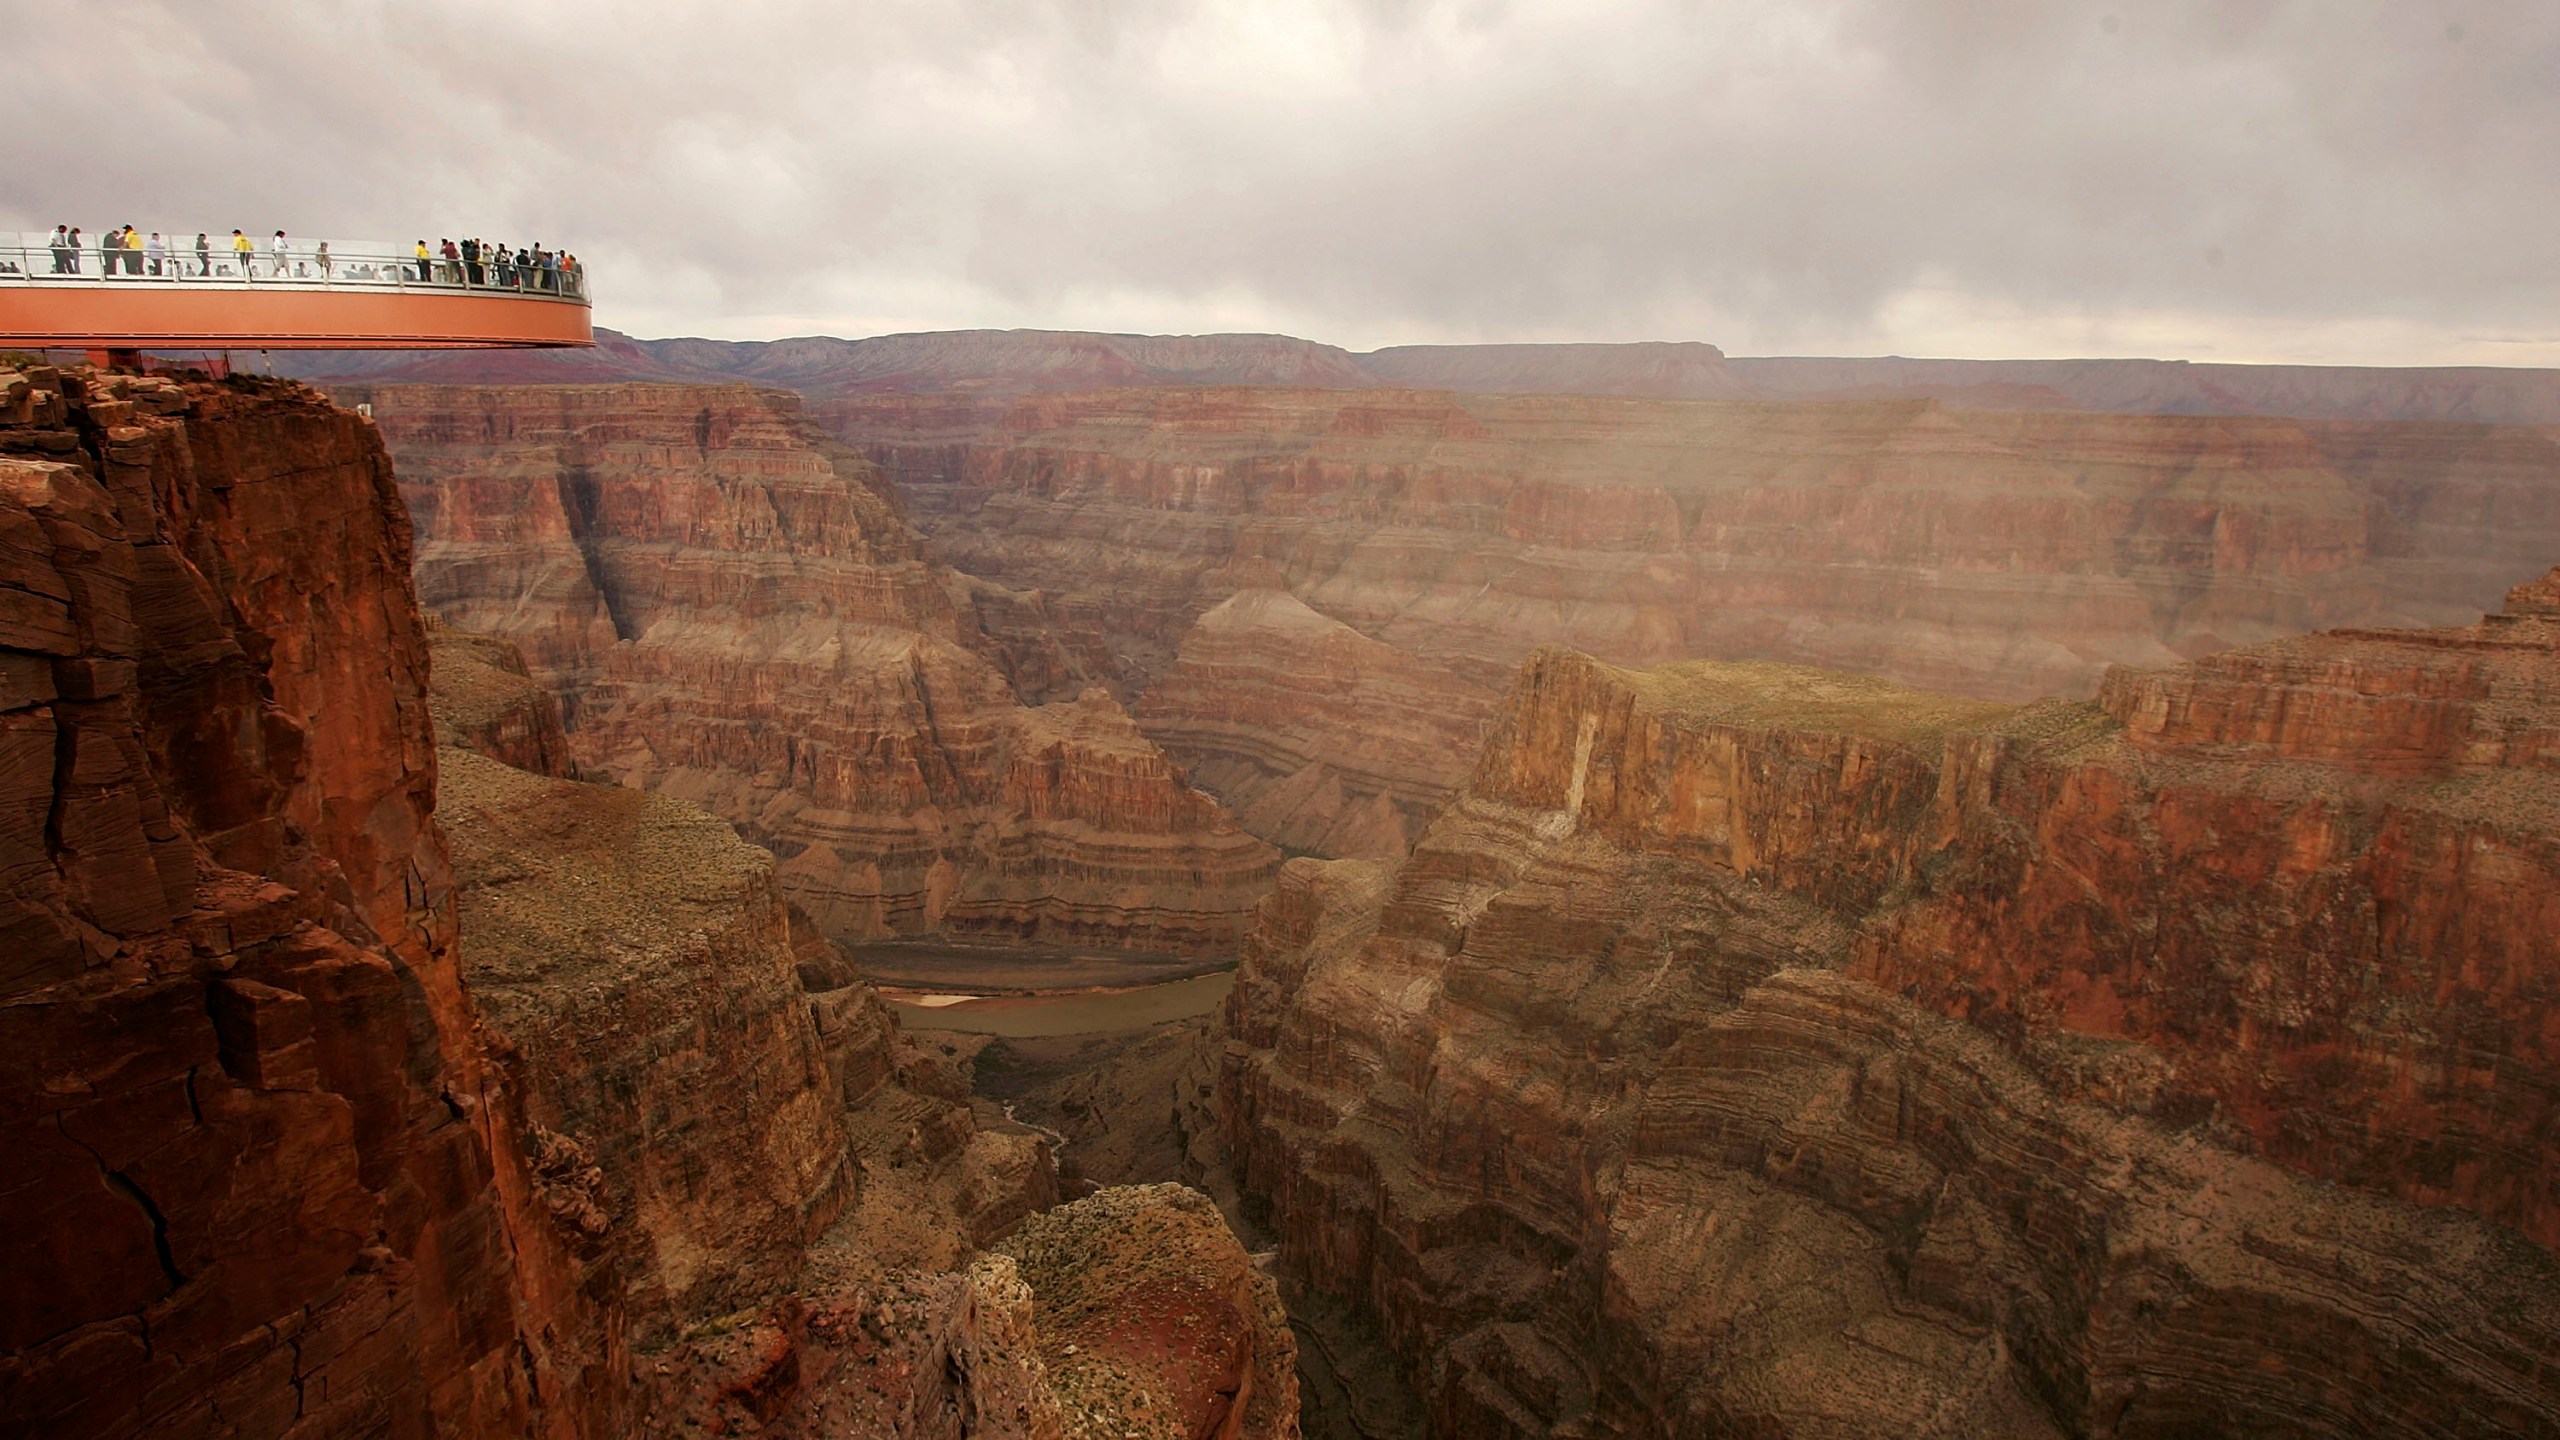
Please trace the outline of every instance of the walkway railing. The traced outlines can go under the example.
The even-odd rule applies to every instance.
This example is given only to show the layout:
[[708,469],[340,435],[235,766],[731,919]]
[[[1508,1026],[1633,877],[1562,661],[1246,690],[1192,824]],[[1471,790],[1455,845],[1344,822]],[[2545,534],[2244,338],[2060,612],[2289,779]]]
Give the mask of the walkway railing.
[[583,267],[562,267],[554,256],[549,266],[498,259],[494,251],[477,261],[445,258],[435,247],[421,260],[412,247],[388,243],[289,239],[280,255],[271,236],[244,253],[235,250],[228,232],[198,248],[192,235],[182,243],[165,242],[162,250],[106,247],[97,236],[85,236],[77,247],[57,244],[50,232],[0,232],[0,285],[159,285],[191,288],[361,290],[449,293],[488,293],[582,304],[589,303]]

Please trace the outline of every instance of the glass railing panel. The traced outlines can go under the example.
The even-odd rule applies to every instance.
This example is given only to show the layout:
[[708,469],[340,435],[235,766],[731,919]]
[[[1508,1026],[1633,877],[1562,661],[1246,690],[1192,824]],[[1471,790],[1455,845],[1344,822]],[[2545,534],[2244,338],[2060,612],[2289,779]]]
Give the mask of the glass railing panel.
[[84,234],[76,245],[57,242],[51,232],[0,232],[0,284],[157,284],[187,286],[269,286],[477,292],[584,303],[588,298],[584,267],[517,251],[446,256],[435,246],[422,258],[414,247],[379,241],[287,240],[280,250],[272,238],[240,250],[228,235],[217,238],[208,233],[201,248],[192,237],[136,247],[107,247],[95,236]]

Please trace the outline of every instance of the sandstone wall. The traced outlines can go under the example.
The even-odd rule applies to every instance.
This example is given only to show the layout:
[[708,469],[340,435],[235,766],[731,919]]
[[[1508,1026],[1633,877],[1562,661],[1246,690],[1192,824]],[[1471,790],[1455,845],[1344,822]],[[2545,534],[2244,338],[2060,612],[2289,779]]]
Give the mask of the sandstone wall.
[[431,816],[436,776],[422,635],[408,578],[411,537],[385,455],[362,422],[293,387],[174,383],[0,371],[0,527],[0,794],[0,1028],[0,1151],[12,1157],[1,1185],[0,1414],[36,1433],[588,1434],[614,1422],[612,1339],[561,1281],[566,1263],[529,1190],[503,1087],[481,1052],[456,966],[450,868]]
[[[1040,1358],[1063,1319],[1033,1308],[1060,1287],[1133,1311],[1175,1295],[1268,1296],[1205,1203],[1141,1197],[1095,1245],[1157,1235],[1033,1287],[976,1250],[1056,1198],[1044,1144],[1018,1127],[980,1128],[935,1058],[908,1044],[839,949],[794,927],[765,853],[672,798],[530,774],[436,737],[543,764],[561,734],[506,645],[444,631],[431,640],[410,591],[410,529],[373,428],[292,385],[194,385],[43,371],[0,373],[0,1033],[0,1431],[48,1435],[613,1435],[729,1430],[898,1435],[1127,1435],[1167,1396],[1231,1435],[1294,1436],[1286,1344],[1259,1310],[1228,1349],[1119,1354],[1128,1391],[1068,1415]],[[1053,764],[1041,818],[1073,817],[1103,780]]]
[[844,1086],[831,1074],[804,995],[770,859],[714,817],[663,796],[540,777],[473,754],[449,750],[443,758],[441,817],[456,849],[464,968],[475,1003],[528,1080],[539,1143],[598,1168],[602,1195],[563,1200],[599,1236],[617,1220],[630,1231],[617,1263],[637,1345],[661,1345],[679,1327],[763,1299],[796,1281],[804,1250],[841,1212],[855,1183],[843,1134]]
[[2541,431],[2480,426],[2332,424],[2233,418],[1951,412],[1924,401],[1812,405],[1399,392],[1153,389],[1030,397],[850,396],[817,403],[816,418],[888,471],[941,555],[962,570],[1090,611],[1144,679],[1160,674],[1195,618],[1266,571],[1317,611],[1495,686],[1538,644],[1568,644],[1618,664],[1697,658],[1776,658],[1997,698],[2090,694],[2108,663],[2160,664],[2334,624],[2457,624],[2542,565],[2560,539],[2550,476],[2560,453]]
[[[965,579],[929,562],[870,467],[804,424],[791,396],[743,387],[630,386],[493,389],[393,386],[354,390],[372,401],[419,521],[421,597],[456,625],[509,639],[559,700],[578,767],[704,806],[777,854],[785,893],[829,933],[846,939],[927,932],[1210,951],[1231,945],[1277,858],[1184,779],[1085,676],[1084,645],[1054,642],[1040,598]],[[1009,670],[1027,693],[1071,696],[1037,708],[1020,705]]]
[[442,756],[440,817],[452,840],[464,970],[492,1043],[521,1091],[539,1203],[575,1239],[576,1281],[627,1335],[632,1433],[1036,1437],[1217,1434],[1278,1440],[1294,1435],[1293,1351],[1274,1296],[1205,1198],[1176,1187],[1109,1191],[1060,1213],[1047,1143],[1018,1125],[978,1122],[957,1075],[930,1046],[909,1040],[844,954],[783,904],[771,857],[714,817],[665,795],[539,776],[455,749]]
[[1292,861],[1262,913],[1233,998],[1222,1097],[1245,1181],[1312,1282],[1366,1301],[1410,1364],[1445,1435],[2560,1434],[2560,1269],[2550,1192],[2560,811],[2542,734],[2560,710],[2560,634],[2525,593],[2515,613],[2455,632],[2325,635],[2108,683],[2104,706],[2049,701],[2018,710],[1786,666],[1704,664],[1628,673],[1559,651],[1526,667],[1467,787],[1400,864]]
[[1225,799],[1245,829],[1290,851],[1327,856],[1399,856],[1463,775],[1492,712],[1494,695],[1445,668],[1370,638],[1317,613],[1282,589],[1246,589],[1209,611],[1185,637],[1174,663],[1136,706],[1135,720],[1197,784]]
[[576,774],[556,696],[534,679],[518,648],[505,640],[458,630],[429,613],[421,616],[428,639],[432,677],[430,703],[439,745],[470,751],[516,769],[564,780]]
[[[1145,697],[1140,722],[1264,837],[1311,854],[1386,853],[1371,787],[1333,780],[1404,740],[1405,709],[1329,704],[1348,680],[1339,661],[1267,667],[1326,687],[1288,713],[1218,656],[1275,648],[1225,620],[1194,640],[1193,628],[1233,595],[1273,587],[1385,647],[1364,669],[1427,673],[1456,716],[1474,716],[1534,648],[1563,643],[1621,665],[1699,658],[1770,659],[1842,669],[1993,699],[2091,695],[2107,665],[2156,666],[2328,625],[2461,623],[2560,547],[2559,451],[2543,431],[2485,426],[1951,411],[1924,399],[1782,405],[1520,394],[1157,388],[1077,395],[844,394],[813,402],[816,417],[889,473],[941,559],[1012,594],[1033,594],[1116,694]],[[1498,376],[1554,357],[1417,350],[1417,373]],[[1593,366],[1647,363],[1603,346]],[[1409,824],[1439,799],[1395,801]],[[1189,712],[1217,715],[1213,744]]]

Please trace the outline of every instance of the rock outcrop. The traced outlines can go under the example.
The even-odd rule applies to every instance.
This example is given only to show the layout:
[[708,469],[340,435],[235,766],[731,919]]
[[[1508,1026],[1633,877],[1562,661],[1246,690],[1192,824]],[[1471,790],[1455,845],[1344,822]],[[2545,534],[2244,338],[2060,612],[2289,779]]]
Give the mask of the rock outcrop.
[[[545,762],[560,735],[505,646],[429,627],[410,590],[410,528],[373,428],[298,387],[0,370],[0,1135],[0,1431],[70,1437],[182,1434],[542,1436],[573,1440],[772,1422],[772,1433],[952,1434],[1121,1435],[1145,1416],[1129,1406],[1064,1409],[1042,1359],[1071,1302],[1268,1296],[1205,1201],[1114,1193],[1112,1217],[1157,1216],[1088,1246],[1100,1269],[1026,1285],[987,1245],[1056,1198],[1044,1142],[1021,1127],[981,1125],[946,1063],[906,1039],[839,949],[794,923],[765,852],[672,798],[530,773],[460,746]],[[1229,1314],[1173,1305],[1220,1344],[1113,1352],[1130,1391],[1262,1440],[1296,1433],[1285,1373],[1285,1334],[1233,1344]],[[862,1352],[831,1372],[788,1344],[792,1325]]]
[[1464,775],[1492,713],[1495,695],[1448,669],[1371,638],[1314,611],[1283,589],[1245,589],[1210,610],[1184,638],[1174,663],[1137,706],[1136,721],[1202,787],[1222,799],[1245,829],[1289,851],[1331,857],[1398,857]]
[[556,696],[534,679],[517,646],[501,639],[460,631],[429,614],[423,615],[433,675],[429,703],[439,744],[482,755],[513,768],[564,780],[576,776]]
[[[805,424],[790,396],[744,387],[622,386],[493,390],[383,386],[345,391],[371,401],[419,524],[422,598],[456,625],[510,640],[560,701],[577,767],[706,807],[779,856],[785,893],[830,935],[849,939],[924,932],[1212,952],[1232,945],[1277,858],[1182,778],[1050,634],[1039,600],[967,580],[929,562],[870,467]],[[1078,696],[1031,709],[1019,703],[1006,671],[1026,676],[1025,690]]]
[[1214,1204],[1199,1192],[1174,1183],[1113,1188],[1033,1218],[998,1247],[1033,1291],[1041,1355],[1071,1432],[1179,1440],[1218,1435],[1296,1436],[1295,1344],[1274,1282],[1246,1261]]
[[1402,863],[1291,861],[1263,912],[1232,999],[1223,1095],[1234,1150],[1295,1268],[1376,1313],[1448,1435],[2503,1435],[2560,1433],[2560,1260],[2549,1161],[2559,1117],[2560,772],[2546,738],[2560,717],[2560,628],[2529,585],[2510,612],[2455,631],[2334,633],[2108,680],[2100,703],[1989,704],[1781,665],[1695,664],[1632,672],[1549,651],[1525,668],[1466,788]]
[[[540,1204],[576,1239],[579,1289],[613,1312],[628,1340],[640,1433],[651,1434],[1122,1436],[1172,1417],[1206,1432],[1278,1440],[1295,1434],[1292,1349],[1277,1303],[1208,1200],[1178,1187],[1105,1190],[1077,1210],[1043,1214],[1058,1198],[1047,1142],[1018,1126],[982,1127],[953,1072],[931,1048],[908,1040],[840,949],[804,930],[782,901],[771,857],[712,816],[664,795],[542,777],[451,749],[443,754],[441,815],[453,842],[465,974],[494,1044],[523,1089]],[[1163,1321],[1137,1333],[1094,1323],[1095,1312]]]
[[424,637],[409,585],[410,533],[386,457],[363,422],[292,386],[183,384],[41,370],[0,372],[0,945],[0,1247],[0,1419],[12,1433],[87,1436],[194,1433],[601,1435],[618,1425],[621,1362],[607,1321],[565,1283],[574,1267],[537,1203],[510,1092],[481,1048],[458,971],[449,862],[431,818],[436,777]]
[[617,1232],[616,1276],[631,1313],[633,1343],[654,1350],[682,1327],[769,1297],[796,1282],[805,1250],[842,1212],[857,1182],[844,1129],[844,1085],[831,1073],[803,988],[770,858],[713,816],[664,796],[542,777],[467,752],[446,751],[440,770],[440,817],[455,850],[464,973],[474,1002],[525,1078],[538,1141],[581,1175],[592,1167],[599,1191],[571,1183],[554,1201],[581,1231]]

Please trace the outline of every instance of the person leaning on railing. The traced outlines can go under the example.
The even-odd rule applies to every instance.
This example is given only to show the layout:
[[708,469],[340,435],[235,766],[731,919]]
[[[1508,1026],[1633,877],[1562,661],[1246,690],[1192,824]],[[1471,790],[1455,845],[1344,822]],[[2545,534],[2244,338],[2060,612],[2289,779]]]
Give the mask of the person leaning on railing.
[[239,228],[232,230],[231,248],[242,279],[254,278],[253,261],[254,245]]

